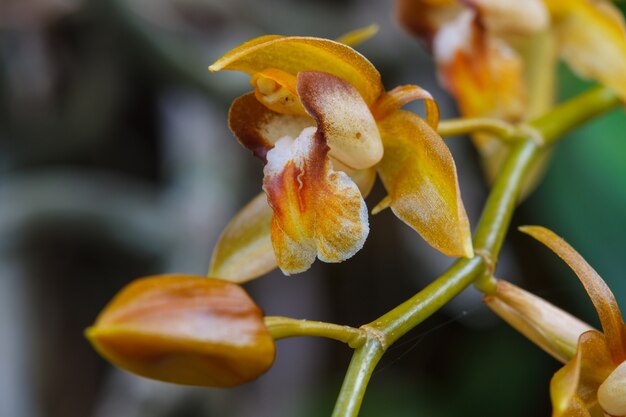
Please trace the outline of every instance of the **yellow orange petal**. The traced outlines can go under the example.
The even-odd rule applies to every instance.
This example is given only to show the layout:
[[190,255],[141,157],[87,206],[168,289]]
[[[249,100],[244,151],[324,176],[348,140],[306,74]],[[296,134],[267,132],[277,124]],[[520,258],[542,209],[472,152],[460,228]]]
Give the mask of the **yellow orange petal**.
[[592,410],[596,400],[596,393],[599,385],[610,373],[613,365],[611,360],[610,353],[607,348],[604,336],[599,332],[592,330],[581,335],[575,357],[562,368],[553,376],[550,387],[553,410],[553,416],[588,415],[584,414],[584,410]]
[[337,160],[353,169],[363,169],[371,167],[381,160],[383,153],[383,147],[375,120],[367,105],[354,87],[347,82],[331,74],[314,71],[303,71],[298,74],[297,89],[301,100],[306,110],[317,122],[318,130],[322,132],[330,148],[330,155]]
[[485,302],[490,309],[521,333],[554,357],[564,363],[568,362],[575,354],[579,338],[582,333],[592,329],[590,326],[544,300],[508,282],[499,280],[496,287],[496,292],[485,297]]
[[229,111],[229,127],[242,145],[252,151],[254,155],[265,161],[267,153],[278,139],[287,136],[296,137],[305,127],[314,126],[314,120],[307,116],[287,115],[274,112],[259,102],[253,93],[248,93],[234,100]]
[[[434,53],[438,68],[438,73],[444,86],[454,97],[461,113],[465,117],[492,117],[515,123],[523,119],[527,105],[527,99],[523,64],[518,53],[502,40],[489,34],[473,10],[466,10],[454,20],[444,26],[437,34],[434,41]],[[480,154],[488,179],[493,179],[499,170],[508,152],[507,148],[496,137],[486,134],[475,134],[473,141]]]
[[526,100],[522,63],[518,54],[502,41],[489,35],[471,10],[467,10],[456,19],[445,26],[437,34],[434,46],[434,52],[440,76],[444,85],[456,99],[463,115],[469,117],[487,116],[500,118],[509,121],[517,121],[523,116]]
[[208,275],[214,277],[238,283],[245,282],[265,274],[277,267],[277,264],[270,237],[270,227],[272,215],[272,211],[267,202],[267,197],[265,193],[261,193],[245,206],[229,223],[218,240],[213,253]]
[[545,0],[552,13],[555,30],[557,34],[562,57],[566,60],[573,70],[583,77],[595,80],[615,90],[623,100],[626,100],[626,31],[623,17],[619,11],[610,1],[600,0]]
[[309,37],[295,37],[265,36],[245,43],[227,53],[208,68],[212,71],[227,70],[240,70],[252,75],[269,68],[274,68],[296,76],[300,71],[319,71],[332,74],[346,81],[355,87],[368,105],[372,104],[383,91],[380,75],[373,65],[365,58],[348,46],[338,42],[324,39]]
[[626,360],[626,335],[624,331],[624,324],[619,307],[610,289],[597,273],[574,248],[553,232],[543,227],[537,226],[525,226],[520,228],[521,231],[533,237],[545,245],[567,263],[576,274],[585,288],[597,311],[612,356],[616,364]]
[[371,24],[371,25],[361,28],[355,30],[347,33],[343,35],[336,39],[337,42],[345,44],[349,46],[355,46],[371,38],[377,34],[379,30],[379,25],[375,24]]
[[447,147],[441,138],[423,119],[412,113],[398,109],[379,123],[385,150],[385,154],[379,166],[379,174],[391,199],[391,207],[395,214],[413,228],[432,246],[450,256],[473,256],[471,237],[468,219],[462,202],[458,185],[455,164]]
[[123,289],[103,310],[92,327],[87,330],[87,336],[99,353],[116,365],[126,370],[149,378],[181,384],[220,387],[229,387],[255,379],[270,367],[274,359],[275,350],[273,340],[264,324],[262,312],[241,287],[225,281],[186,275],[163,275],[136,280]]
[[321,260],[327,262],[340,262],[353,256],[363,245],[369,230],[366,207],[358,188],[345,173],[332,170],[326,143],[320,132],[308,127],[294,141],[290,138],[281,139],[267,155],[268,162],[264,170],[264,189],[268,196],[268,200],[274,212],[271,227],[271,238],[279,267],[287,275],[303,271],[309,268],[316,256]]
[[439,109],[437,103],[428,91],[416,85],[403,85],[395,88],[382,95],[380,99],[374,104],[373,113],[376,119],[380,120],[411,101],[418,100],[424,100],[426,112],[426,120],[430,126],[436,129],[439,122]]

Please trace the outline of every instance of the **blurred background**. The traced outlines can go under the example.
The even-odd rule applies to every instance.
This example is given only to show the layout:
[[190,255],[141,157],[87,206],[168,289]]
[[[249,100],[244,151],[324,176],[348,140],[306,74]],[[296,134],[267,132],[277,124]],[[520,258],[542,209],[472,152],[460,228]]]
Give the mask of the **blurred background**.
[[[205,274],[219,233],[234,213],[260,191],[262,166],[229,133],[225,119],[230,101],[250,88],[247,75],[226,73],[209,74],[206,67],[232,47],[261,34],[306,35],[335,38],[358,27],[379,23],[380,34],[357,48],[377,66],[388,89],[403,83],[419,84],[436,95],[445,118],[456,116],[454,104],[437,85],[432,62],[422,47],[394,23],[392,1],[358,0],[229,0],[0,0],[0,417],[88,417],[329,416],[352,351],[337,342],[307,338],[279,341],[276,365],[259,380],[233,390],[203,390],[154,382],[119,371],[98,357],[82,335],[105,304],[125,284],[138,277],[167,272]],[[482,304],[477,291],[469,289],[391,348],[374,374],[360,416],[550,416],[548,382],[559,364],[498,320]],[[542,185],[518,209],[512,225],[541,224],[551,228],[571,242],[609,283],[624,309],[626,302],[626,120],[621,108],[578,131],[560,144]],[[388,211],[371,218],[371,232],[364,249],[348,262],[338,265],[315,264],[309,272],[288,279],[276,271],[245,286],[267,314],[330,321],[357,326],[372,320],[415,293],[446,269],[452,261],[439,255]],[[514,281],[597,325],[594,309],[573,274],[544,248],[512,229],[498,268],[498,276]],[[447,140],[457,162],[463,197],[472,225],[476,225],[487,192],[474,151],[465,137]],[[559,95],[566,98],[589,86],[561,67]],[[367,201],[370,208],[385,194],[379,184]]]

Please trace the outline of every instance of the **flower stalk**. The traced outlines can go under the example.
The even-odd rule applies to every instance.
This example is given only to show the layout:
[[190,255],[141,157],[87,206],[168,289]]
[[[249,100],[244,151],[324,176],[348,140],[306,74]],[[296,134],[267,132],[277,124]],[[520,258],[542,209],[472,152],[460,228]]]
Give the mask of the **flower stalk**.
[[620,101],[616,94],[606,87],[596,87],[558,106],[529,123],[543,138],[541,146],[532,138],[525,138],[515,144],[496,180],[485,206],[473,239],[476,256],[471,259],[461,259],[442,275],[408,300],[367,325],[377,330],[382,335],[385,347],[378,338],[371,338],[360,348],[355,350],[335,406],[333,417],[356,417],[372,371],[386,348],[435,312],[471,284],[476,282],[478,288],[487,292],[495,291],[495,283],[487,266],[495,265],[514,211],[525,174],[542,148],[553,144],[565,134],[580,125],[618,106]]

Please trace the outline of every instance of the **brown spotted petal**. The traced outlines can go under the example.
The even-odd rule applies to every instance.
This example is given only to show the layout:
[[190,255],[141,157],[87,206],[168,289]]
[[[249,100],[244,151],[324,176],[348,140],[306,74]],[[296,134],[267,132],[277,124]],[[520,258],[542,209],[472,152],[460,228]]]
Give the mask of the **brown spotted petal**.
[[264,189],[274,213],[271,226],[271,238],[279,268],[287,275],[304,271],[310,267],[316,257],[325,262],[341,262],[353,256],[363,245],[369,230],[366,207],[358,188],[344,172],[334,171],[331,166],[327,145],[321,133],[313,128],[306,128],[296,139],[284,138],[278,141],[275,146],[267,155],[267,163],[264,169]]
[[357,90],[350,84],[337,76],[322,72],[312,71],[303,71],[297,75],[297,88],[300,99],[307,112],[317,121],[318,128],[323,134],[330,148],[330,155],[352,169],[363,169],[371,167],[381,160],[383,153],[383,147],[375,120],[369,108]]
[[392,209],[396,215],[414,229],[433,247],[450,256],[472,257],[473,253],[469,223],[460,195],[454,161],[447,147],[440,136],[422,119],[415,114],[402,110],[398,110],[378,123],[384,144],[385,154],[378,168],[381,179],[389,194]]
[[125,287],[106,307],[98,317],[95,324],[86,331],[87,337],[99,353],[114,364],[126,370],[145,377],[179,384],[218,387],[229,387],[247,382],[256,378],[266,371],[273,363],[275,352],[274,342],[264,323],[262,312],[239,285],[228,282],[209,278],[185,275],[160,275],[137,280]]
[[242,209],[237,214],[229,223],[221,235],[213,253],[208,275],[233,282],[242,283],[260,276],[276,268],[277,264],[270,237],[270,226],[273,213],[267,202],[267,197],[264,192],[257,196]]
[[307,116],[289,115],[276,113],[260,103],[253,93],[248,93],[234,100],[229,111],[229,127],[242,145],[251,151],[265,163],[267,153],[274,145],[277,140],[285,136],[296,137],[305,127],[314,126],[314,120]]

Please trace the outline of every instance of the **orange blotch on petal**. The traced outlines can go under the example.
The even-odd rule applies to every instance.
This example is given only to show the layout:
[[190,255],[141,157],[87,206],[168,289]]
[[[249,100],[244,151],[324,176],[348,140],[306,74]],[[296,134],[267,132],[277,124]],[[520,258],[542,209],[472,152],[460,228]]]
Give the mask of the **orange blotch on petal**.
[[344,172],[339,172],[332,169],[327,146],[321,134],[311,127],[303,131],[296,139],[282,138],[268,154],[268,161],[264,170],[264,189],[274,213],[271,226],[271,238],[279,267],[287,275],[304,271],[310,267],[316,257],[325,262],[341,262],[353,256],[363,245],[369,230],[366,207],[358,188]]
[[313,71],[305,71],[298,74],[298,82],[297,87],[300,98],[306,110],[317,122],[318,128],[323,134],[330,148],[330,155],[352,169],[362,169],[372,167],[381,160],[383,153],[383,147],[374,117],[358,91],[349,83],[331,74]]
[[460,195],[454,161],[447,147],[440,136],[422,119],[413,113],[401,110],[397,110],[379,123],[385,150],[385,154],[378,168],[381,179],[389,194],[392,209],[397,216],[413,228],[431,245],[446,255],[472,257],[473,253],[469,223]]

